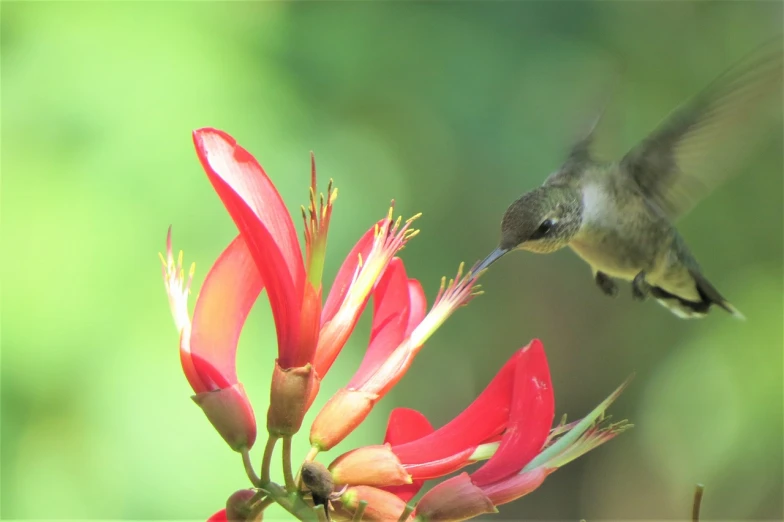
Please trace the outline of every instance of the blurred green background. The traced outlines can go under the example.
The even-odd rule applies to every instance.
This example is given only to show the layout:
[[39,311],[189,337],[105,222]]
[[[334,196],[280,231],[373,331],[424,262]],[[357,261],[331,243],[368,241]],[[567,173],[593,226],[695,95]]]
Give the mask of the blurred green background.
[[[221,441],[189,398],[156,256],[172,223],[176,247],[197,264],[196,287],[236,230],[197,163],[189,132],[202,125],[225,129],[258,157],[290,206],[297,224],[309,183],[309,150],[315,151],[322,182],[332,176],[340,190],[330,235],[328,281],[359,235],[386,211],[390,198],[404,216],[422,211],[421,233],[403,252],[410,276],[420,278],[431,301],[442,276],[485,255],[496,244],[498,223],[505,206],[556,168],[618,65],[626,68],[621,87],[610,108],[608,145],[620,154],[641,139],[672,109],[740,57],[781,30],[781,2],[264,3],[2,3],[2,34],[2,518],[205,519],[246,481],[239,458]],[[549,257],[517,253],[501,261],[482,281],[487,293],[459,311],[429,342],[406,377],[352,436],[325,460],[357,445],[380,441],[388,412],[395,406],[417,407],[441,426],[473,400],[513,351],[535,337],[545,341],[556,391],[557,412],[575,418],[587,413],[633,371],[637,378],[612,410],[615,417],[631,419],[636,428],[551,476],[537,492],[503,508],[493,519],[682,519],[689,516],[694,482],[706,483],[704,519],[782,519],[782,287],[782,136],[779,130],[743,168],[743,172],[678,224],[709,278],[749,319],[743,324],[718,310],[702,321],[680,321],[653,302],[633,303],[628,284],[614,301],[597,291],[587,266],[567,249]],[[241,337],[239,372],[263,420],[276,341],[268,303],[260,299]],[[366,316],[323,386],[320,404],[351,375],[360,360],[370,328]],[[306,431],[295,443],[298,458],[306,452]]]

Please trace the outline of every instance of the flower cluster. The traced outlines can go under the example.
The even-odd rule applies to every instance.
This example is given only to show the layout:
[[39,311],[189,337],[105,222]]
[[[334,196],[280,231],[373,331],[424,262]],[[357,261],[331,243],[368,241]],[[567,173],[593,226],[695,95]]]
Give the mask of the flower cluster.
[[[398,253],[417,232],[411,226],[414,219],[395,218],[392,208],[357,241],[338,271],[326,299],[322,299],[322,280],[330,218],[337,193],[330,182],[325,196],[317,192],[315,162],[311,156],[310,205],[301,209],[305,226],[303,255],[290,215],[274,185],[254,157],[222,131],[204,127],[192,133],[198,158],[239,232],[214,263],[200,290],[191,319],[187,304],[195,267],[184,272],[182,251],[174,260],[170,227],[163,261],[163,275],[178,333],[182,368],[194,392],[193,399],[231,449],[241,454],[252,488],[236,491],[210,520],[259,520],[267,506],[276,502],[300,520],[342,519],[355,520],[462,520],[486,513],[537,488],[550,472],[606,441],[627,427],[626,423],[607,424],[602,416],[621,388],[579,422],[552,427],[555,401],[543,345],[537,340],[515,353],[483,392],[461,415],[435,431],[425,417],[412,409],[393,410],[383,444],[358,448],[343,454],[326,467],[315,460],[319,453],[334,448],[366,418],[376,403],[401,379],[424,344],[446,319],[478,293],[477,273],[463,274],[462,265],[452,280],[444,281],[429,311],[421,284],[408,276]],[[268,436],[259,477],[249,456],[258,432],[254,411],[235,370],[238,339],[249,312],[263,289],[267,292],[277,333],[277,357],[274,361],[266,426]],[[370,300],[372,304],[372,328],[366,353],[353,378],[328,401],[310,426],[310,452],[295,479],[291,464],[291,444],[319,390],[321,384]],[[437,484],[415,504],[410,503],[426,480],[441,478],[484,459],[488,462],[471,474],[463,472]],[[278,440],[283,443],[283,486],[271,481],[271,459]]]

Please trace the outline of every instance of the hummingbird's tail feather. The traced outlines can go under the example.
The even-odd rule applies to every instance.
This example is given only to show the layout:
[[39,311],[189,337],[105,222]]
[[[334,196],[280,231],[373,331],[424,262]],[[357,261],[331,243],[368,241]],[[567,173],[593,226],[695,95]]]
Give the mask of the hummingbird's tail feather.
[[700,297],[700,301],[693,301],[685,299],[655,286],[651,287],[651,294],[660,304],[668,309],[675,315],[683,319],[703,318],[707,315],[712,305],[717,305],[738,319],[745,320],[745,316],[724,298],[707,279],[695,270],[690,270]]
[[723,309],[738,319],[745,320],[745,316],[719,293],[716,289],[702,274],[695,270],[690,270],[690,274],[695,280],[696,286],[702,300],[710,306],[710,304],[715,304]]

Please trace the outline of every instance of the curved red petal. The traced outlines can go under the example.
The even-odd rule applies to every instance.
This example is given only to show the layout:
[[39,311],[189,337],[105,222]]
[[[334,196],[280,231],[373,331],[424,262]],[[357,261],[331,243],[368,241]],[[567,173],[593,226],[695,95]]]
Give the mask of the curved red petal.
[[375,228],[386,220],[381,220],[367,231],[359,240],[352,249],[345,259],[336,276],[331,287],[322,311],[321,320],[322,325],[331,320],[338,311],[346,296],[358,267],[360,254],[363,260],[367,259],[373,245]]
[[366,378],[376,370],[402,342],[405,338],[409,317],[410,303],[408,280],[402,260],[394,257],[373,292],[373,301],[374,307],[370,342],[361,364],[349,383],[347,388],[359,388]]
[[502,438],[498,449],[485,465],[472,474],[472,481],[479,486],[496,482],[517,473],[540,452],[548,436],[554,417],[554,397],[550,374],[544,347],[539,340],[535,338],[529,345],[522,349],[517,361],[509,422]]
[[433,475],[468,458],[477,446],[495,437],[505,429],[508,421],[511,405],[515,373],[522,351],[519,351],[505,364],[475,401],[449,423],[432,433],[409,443],[393,446],[393,450],[415,479],[432,478],[441,475]]
[[406,329],[405,336],[408,337],[417,325],[421,323],[427,312],[427,303],[424,291],[419,281],[415,279],[408,279],[409,301],[409,313],[408,324]]
[[360,259],[367,260],[371,252],[374,241],[374,234],[376,226],[380,226],[381,221],[362,236],[344,261],[336,277],[321,313],[319,338],[314,361],[314,365],[319,376],[323,378],[329,370],[351,334],[367,303],[368,294],[359,306],[353,307],[336,320],[337,314],[343,305],[358,269]]
[[[393,445],[407,443],[432,433],[434,429],[431,424],[423,414],[415,410],[406,408],[396,408],[391,413],[388,421],[387,430],[385,435],[384,442]],[[388,487],[383,489],[396,495],[407,502],[417,494],[424,484],[424,480],[416,480],[411,484]]]
[[190,342],[190,354],[194,367],[206,389],[211,390],[223,389],[237,383],[236,366],[236,352],[239,336],[248,314],[263,287],[263,281],[242,236],[238,236],[221,254],[211,269],[206,278],[196,302],[193,318]]
[[194,393],[200,393],[212,390],[203,383],[199,374],[196,369],[190,350],[190,326],[187,326],[180,334],[180,349],[179,349],[181,365],[184,373]]
[[301,254],[294,227],[289,214],[280,196],[271,181],[256,160],[229,135],[215,129],[205,128],[194,131],[193,138],[199,159],[212,184],[244,238],[266,285],[277,329],[280,364],[285,367],[301,366],[309,362],[298,354],[299,310],[301,303],[305,272]]
[[435,431],[431,424],[423,414],[416,410],[407,408],[395,408],[390,414],[385,435],[384,442],[394,446],[416,440]]

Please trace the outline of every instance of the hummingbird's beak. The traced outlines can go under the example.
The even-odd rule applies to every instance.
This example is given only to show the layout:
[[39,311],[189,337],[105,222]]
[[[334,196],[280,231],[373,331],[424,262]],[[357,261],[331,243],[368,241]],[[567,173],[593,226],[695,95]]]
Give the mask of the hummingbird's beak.
[[472,272],[477,273],[488,268],[492,264],[499,259],[511,250],[498,247],[489,254],[476,268],[472,269]]

